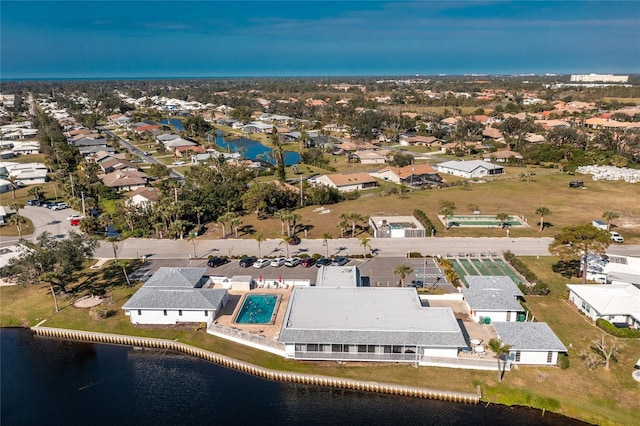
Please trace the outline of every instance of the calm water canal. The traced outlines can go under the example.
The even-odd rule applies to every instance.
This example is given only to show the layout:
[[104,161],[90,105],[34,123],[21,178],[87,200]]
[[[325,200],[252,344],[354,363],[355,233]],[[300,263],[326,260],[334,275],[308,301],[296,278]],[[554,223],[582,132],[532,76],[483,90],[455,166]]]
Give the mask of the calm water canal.
[[27,329],[0,329],[1,351],[1,422],[2,426],[47,424],[54,425],[179,425],[202,424],[231,425],[336,425],[344,424],[397,425],[574,425],[583,424],[565,418],[526,409],[512,409],[495,406],[459,404],[331,389],[266,381],[180,354],[169,352],[132,349],[128,347],[71,342],[32,336]]

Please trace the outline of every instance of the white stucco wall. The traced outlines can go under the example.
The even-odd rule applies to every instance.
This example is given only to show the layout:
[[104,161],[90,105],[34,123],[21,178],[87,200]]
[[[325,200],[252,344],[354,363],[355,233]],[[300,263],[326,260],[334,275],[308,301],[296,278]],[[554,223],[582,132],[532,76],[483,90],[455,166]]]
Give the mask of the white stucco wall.
[[569,299],[573,304],[577,306],[577,308],[591,319],[594,321],[599,317],[597,311],[592,307],[591,306],[588,313],[582,306],[584,301],[577,294],[572,291],[570,291]]
[[458,348],[424,348],[423,353],[424,356],[442,357],[453,358],[457,358],[458,354]]
[[520,361],[518,362],[515,361],[516,355],[515,351],[510,353],[510,358],[511,362],[515,364],[532,365],[555,365],[557,362],[558,352],[552,350],[552,358],[551,362],[547,362],[548,352],[546,351],[520,351]]
[[144,310],[130,309],[127,313],[130,317],[132,324],[153,324],[168,325],[183,322],[190,322],[197,323],[204,322],[208,324],[212,322],[215,317],[216,312],[212,310],[208,310],[208,316],[206,316],[204,310],[191,311],[189,310],[182,310],[182,315],[179,315],[179,310],[167,310],[167,315],[164,315],[164,310]]
[[[504,311],[500,312],[494,311],[473,311],[473,318],[475,322],[478,322],[481,316],[486,318],[487,317],[491,318],[491,322],[516,322],[518,313],[517,311]],[[510,312],[510,316],[509,320],[507,320],[507,312]]]

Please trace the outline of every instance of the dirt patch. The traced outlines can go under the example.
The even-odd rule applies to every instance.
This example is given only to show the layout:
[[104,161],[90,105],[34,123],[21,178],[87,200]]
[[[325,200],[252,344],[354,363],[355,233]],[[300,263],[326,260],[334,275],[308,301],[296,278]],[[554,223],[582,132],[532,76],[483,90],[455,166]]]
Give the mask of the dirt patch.
[[86,308],[90,308],[102,304],[103,300],[101,297],[92,295],[90,296],[86,296],[81,298],[74,302],[74,307],[79,308],[85,309]]

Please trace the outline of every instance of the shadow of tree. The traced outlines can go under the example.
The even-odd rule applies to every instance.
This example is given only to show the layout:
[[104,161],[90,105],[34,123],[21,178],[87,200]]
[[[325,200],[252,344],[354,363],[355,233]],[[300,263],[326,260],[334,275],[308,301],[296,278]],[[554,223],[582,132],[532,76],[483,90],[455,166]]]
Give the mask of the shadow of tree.
[[552,271],[561,275],[566,278],[571,278],[569,277],[577,276],[580,270],[580,261],[576,260],[562,261],[562,260],[552,265]]

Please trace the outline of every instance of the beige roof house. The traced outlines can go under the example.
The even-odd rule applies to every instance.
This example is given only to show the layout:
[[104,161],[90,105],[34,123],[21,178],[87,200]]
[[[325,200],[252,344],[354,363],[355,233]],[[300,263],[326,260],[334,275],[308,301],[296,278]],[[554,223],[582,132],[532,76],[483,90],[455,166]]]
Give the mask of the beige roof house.
[[103,175],[101,178],[104,184],[109,187],[124,191],[133,190],[146,185],[147,181],[147,174],[141,171],[123,170],[119,170]]
[[347,192],[371,188],[377,186],[377,183],[375,179],[367,173],[363,172],[358,173],[338,173],[321,176],[315,179],[315,182],[338,189],[341,192]]

